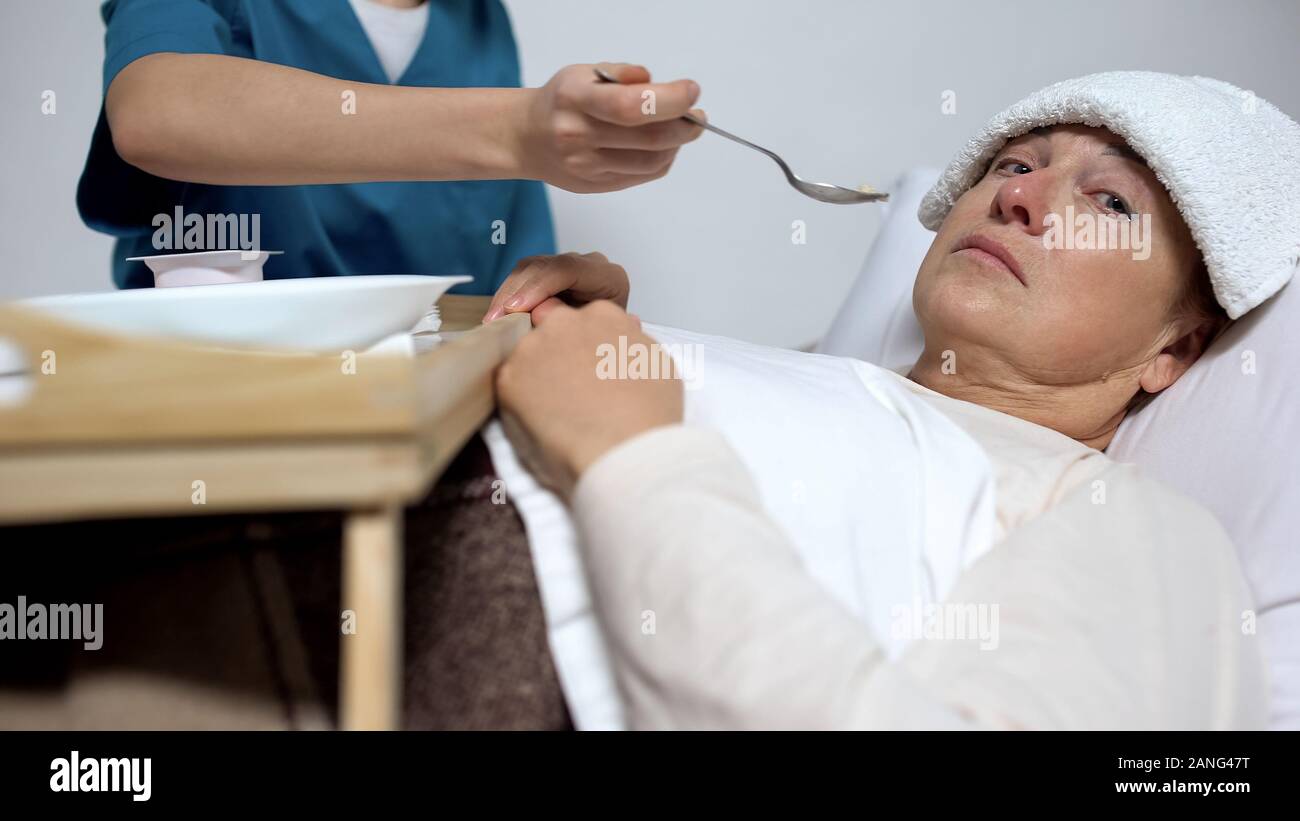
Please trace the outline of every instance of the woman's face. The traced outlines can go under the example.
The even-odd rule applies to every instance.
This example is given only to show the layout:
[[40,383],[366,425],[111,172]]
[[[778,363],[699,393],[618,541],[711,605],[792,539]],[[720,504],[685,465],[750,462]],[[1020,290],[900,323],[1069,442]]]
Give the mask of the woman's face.
[[1104,129],[1067,124],[1034,131],[1008,143],[996,155],[985,176],[961,197],[944,221],[919,270],[912,300],[924,332],[927,352],[952,351],[959,371],[965,350],[974,360],[996,358],[1025,379],[1044,384],[1078,384],[1124,373],[1150,391],[1166,386],[1145,384],[1144,368],[1185,330],[1171,324],[1171,307],[1197,266],[1200,255],[1180,215],[1156,177],[1119,137]]

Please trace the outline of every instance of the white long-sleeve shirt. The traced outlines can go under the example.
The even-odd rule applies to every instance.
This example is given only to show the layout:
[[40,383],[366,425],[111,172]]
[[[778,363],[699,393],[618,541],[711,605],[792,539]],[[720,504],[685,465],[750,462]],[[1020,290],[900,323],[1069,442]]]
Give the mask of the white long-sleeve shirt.
[[960,578],[948,601],[997,609],[997,647],[976,639],[920,639],[895,664],[887,661],[875,637],[808,576],[782,533],[765,515],[752,480],[720,434],[684,425],[644,432],[607,453],[583,475],[571,500],[594,598],[632,728],[1253,728],[1265,726],[1266,687],[1255,636],[1242,628],[1251,602],[1231,545],[1218,523],[1202,508],[1125,466],[1043,427],[913,386],[970,433],[988,451],[997,475],[1002,540]]

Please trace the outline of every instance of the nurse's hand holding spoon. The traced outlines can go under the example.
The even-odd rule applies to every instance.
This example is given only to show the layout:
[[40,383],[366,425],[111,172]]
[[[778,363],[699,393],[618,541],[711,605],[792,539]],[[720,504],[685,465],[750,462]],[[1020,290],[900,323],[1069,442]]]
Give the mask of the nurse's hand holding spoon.
[[637,65],[601,63],[597,66],[619,81],[619,85],[595,82],[592,66],[576,65],[563,68],[542,88],[528,90],[533,96],[525,125],[518,130],[525,137],[521,152],[529,178],[541,179],[553,185],[580,193],[618,190],[662,177],[669,170],[680,146],[701,136],[702,128],[680,118],[689,111],[703,120],[703,112],[692,108],[701,90],[691,79],[652,84],[649,70]]

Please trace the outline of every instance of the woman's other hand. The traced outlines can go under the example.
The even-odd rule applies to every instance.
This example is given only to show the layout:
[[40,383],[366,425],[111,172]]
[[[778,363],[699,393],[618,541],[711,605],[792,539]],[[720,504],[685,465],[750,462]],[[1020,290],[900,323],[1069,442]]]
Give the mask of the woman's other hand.
[[666,354],[641,329],[640,322],[609,301],[596,301],[577,310],[561,303],[548,313],[536,330],[526,335],[496,373],[496,386],[503,424],[523,461],[543,483],[567,497],[585,469],[614,446],[655,427],[680,423],[683,418],[683,385],[674,367],[656,368],[650,376],[629,377],[629,367],[620,368],[610,358],[637,351],[636,345],[647,346],[642,353],[671,363]]
[[626,310],[630,287],[627,273],[623,267],[610,262],[602,253],[570,254],[532,256],[521,259],[496,292],[483,319],[485,323],[510,313],[532,312],[534,324],[541,322],[549,311],[562,303],[581,304],[606,299]]
[[525,175],[573,192],[584,193],[615,191],[657,179],[667,174],[680,146],[697,138],[703,129],[680,118],[689,111],[703,120],[704,112],[690,109],[701,93],[697,83],[685,79],[667,83],[651,83],[650,73],[644,67],[618,63],[602,63],[597,65],[619,80],[617,84],[600,82],[590,64],[567,66],[555,74],[545,86],[530,93],[520,131],[519,162]]

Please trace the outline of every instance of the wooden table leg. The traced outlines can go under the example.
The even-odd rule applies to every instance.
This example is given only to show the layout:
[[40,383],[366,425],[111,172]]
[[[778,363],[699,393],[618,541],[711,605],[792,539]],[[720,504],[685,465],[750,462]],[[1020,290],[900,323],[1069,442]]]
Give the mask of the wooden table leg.
[[396,729],[400,727],[402,694],[403,582],[402,506],[395,505],[379,509],[353,511],[345,517],[343,540],[342,610],[340,648],[340,724],[343,729]]

